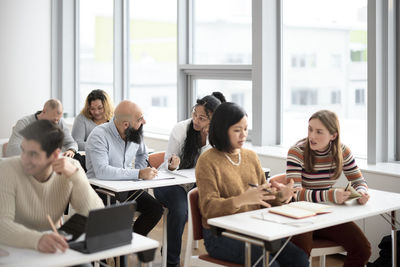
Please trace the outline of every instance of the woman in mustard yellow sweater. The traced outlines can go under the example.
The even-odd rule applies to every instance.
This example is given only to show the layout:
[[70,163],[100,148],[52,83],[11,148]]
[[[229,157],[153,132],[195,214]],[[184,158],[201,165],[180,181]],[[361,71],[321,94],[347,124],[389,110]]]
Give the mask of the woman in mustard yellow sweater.
[[[215,217],[233,214],[271,206],[270,201],[285,201],[293,196],[293,183],[289,183],[289,186],[280,188],[279,200],[268,194],[262,189],[270,187],[266,180],[257,155],[253,151],[242,148],[248,134],[247,115],[241,107],[233,103],[227,102],[220,105],[214,113],[209,128],[209,142],[213,148],[203,153],[198,160],[196,167],[196,181],[199,192],[199,201],[200,209],[203,219],[203,236],[206,249],[211,256],[223,260],[244,264],[244,243],[240,241],[221,236],[215,236],[210,231],[207,219]],[[272,266],[309,266],[307,254],[289,242]],[[252,246],[252,264],[262,255],[262,247]],[[249,183],[261,185],[255,188],[249,187]]]

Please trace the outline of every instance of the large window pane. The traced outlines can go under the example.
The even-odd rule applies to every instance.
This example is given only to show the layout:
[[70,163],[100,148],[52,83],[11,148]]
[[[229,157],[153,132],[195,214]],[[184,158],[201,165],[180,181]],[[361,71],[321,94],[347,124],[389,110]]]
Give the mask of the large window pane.
[[341,140],[350,147],[356,155],[366,156],[367,152],[367,14],[367,0],[301,0],[283,0],[283,119],[283,145],[289,146],[307,135],[308,120],[312,113],[321,109],[328,109],[337,113],[341,124]]
[[193,64],[251,64],[252,29],[251,16],[251,0],[193,0],[194,4],[193,50]]
[[177,0],[130,0],[130,73],[129,98],[140,105],[145,112],[146,126],[146,130],[151,131],[168,133],[176,122],[177,114],[177,4]]
[[79,109],[82,108],[87,95],[94,89],[103,89],[109,94],[112,99],[113,95],[113,0],[80,0],[80,8],[79,29],[80,34],[79,38],[80,42],[79,47],[80,64],[79,79]]
[[245,109],[248,116],[249,129],[252,129],[252,81],[222,80],[216,80],[200,79],[196,79],[195,84],[197,91],[197,98],[201,98],[207,95],[209,95],[216,91],[223,93],[227,101],[236,103]]

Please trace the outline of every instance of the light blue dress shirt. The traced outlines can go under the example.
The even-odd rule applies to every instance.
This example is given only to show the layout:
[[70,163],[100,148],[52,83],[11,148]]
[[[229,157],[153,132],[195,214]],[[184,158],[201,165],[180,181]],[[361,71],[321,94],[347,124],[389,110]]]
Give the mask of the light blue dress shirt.
[[148,156],[147,149],[143,141],[139,144],[132,142],[125,142],[119,134],[113,120],[109,122],[95,127],[88,137],[86,145],[86,165],[88,178],[94,178],[106,180],[135,180],[139,179],[139,171],[147,166],[147,162]]

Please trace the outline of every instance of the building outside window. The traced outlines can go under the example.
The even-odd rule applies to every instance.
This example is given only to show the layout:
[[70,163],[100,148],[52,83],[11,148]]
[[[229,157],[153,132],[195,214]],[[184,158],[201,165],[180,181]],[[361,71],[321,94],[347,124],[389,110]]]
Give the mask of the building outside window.
[[78,110],[82,108],[87,95],[94,89],[101,89],[106,91],[112,99],[114,94],[113,75],[113,0],[85,0],[79,2],[79,18],[79,41],[79,84],[78,93],[79,97]]
[[[341,125],[342,141],[346,144],[351,144],[352,150],[356,155],[367,156],[367,112],[366,105],[354,106],[354,88],[367,88],[367,60],[366,56],[367,38],[367,0],[356,0],[352,1],[336,0],[319,1],[315,0],[300,1],[294,0],[285,0],[281,2],[283,6],[282,19],[283,23],[282,28],[283,43],[282,52],[282,104],[282,145],[288,147],[305,136],[309,117],[315,112],[322,109],[330,109],[338,114]],[[356,101],[363,101],[361,92],[356,92]],[[358,128],[360,134],[354,135],[354,128]]]

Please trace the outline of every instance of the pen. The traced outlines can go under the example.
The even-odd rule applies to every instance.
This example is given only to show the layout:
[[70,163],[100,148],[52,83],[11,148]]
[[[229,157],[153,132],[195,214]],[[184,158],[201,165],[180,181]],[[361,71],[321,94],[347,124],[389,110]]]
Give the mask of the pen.
[[146,161],[148,165],[148,167],[152,168],[152,167],[148,159],[146,159]]
[[53,221],[49,215],[47,213],[47,218],[50,224],[52,229],[55,234],[58,234],[58,232],[55,226]]
[[[248,183],[249,186],[254,187],[258,187],[258,185],[256,184]],[[269,193],[273,193],[271,191],[265,188],[263,190]]]

